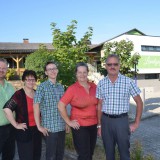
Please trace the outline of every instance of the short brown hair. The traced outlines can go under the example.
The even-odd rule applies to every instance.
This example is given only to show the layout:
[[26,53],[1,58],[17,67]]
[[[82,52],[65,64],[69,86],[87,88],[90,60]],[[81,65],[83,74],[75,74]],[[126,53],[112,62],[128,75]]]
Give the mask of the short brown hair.
[[50,64],[52,64],[56,65],[57,68],[57,63],[53,61],[49,61],[45,64],[44,69],[44,73],[46,71],[46,67]]
[[82,66],[86,67],[88,73],[89,71],[88,65],[84,62],[78,62],[76,65],[75,72],[77,72],[78,68],[78,67]]

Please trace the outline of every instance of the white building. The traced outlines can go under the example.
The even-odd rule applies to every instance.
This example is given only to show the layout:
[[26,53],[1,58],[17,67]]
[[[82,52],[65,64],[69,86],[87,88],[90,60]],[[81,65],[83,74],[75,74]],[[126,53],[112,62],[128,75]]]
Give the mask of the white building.
[[134,45],[134,49],[133,51],[134,53],[137,52],[139,53],[141,57],[137,66],[138,72],[138,79],[157,79],[159,78],[160,70],[160,36],[153,36],[147,35],[136,29],[133,29],[129,31],[117,36],[102,43],[96,46],[95,48],[101,48],[101,56],[103,56],[103,52],[102,47],[105,43],[109,42],[125,40],[130,41],[132,41]]

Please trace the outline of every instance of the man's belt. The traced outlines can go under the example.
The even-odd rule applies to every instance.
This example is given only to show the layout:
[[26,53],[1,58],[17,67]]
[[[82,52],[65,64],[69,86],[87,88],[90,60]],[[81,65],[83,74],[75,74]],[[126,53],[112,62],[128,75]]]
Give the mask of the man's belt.
[[102,112],[104,113],[102,114],[110,118],[120,118],[128,116],[128,113],[123,113],[118,115],[114,114],[113,115]]

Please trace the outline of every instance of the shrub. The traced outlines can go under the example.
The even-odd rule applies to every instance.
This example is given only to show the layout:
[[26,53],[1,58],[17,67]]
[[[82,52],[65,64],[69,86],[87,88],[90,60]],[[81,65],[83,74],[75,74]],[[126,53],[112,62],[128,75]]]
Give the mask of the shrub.
[[17,74],[15,69],[14,68],[10,68],[7,70],[6,79],[9,80],[18,80],[19,78],[19,76]]

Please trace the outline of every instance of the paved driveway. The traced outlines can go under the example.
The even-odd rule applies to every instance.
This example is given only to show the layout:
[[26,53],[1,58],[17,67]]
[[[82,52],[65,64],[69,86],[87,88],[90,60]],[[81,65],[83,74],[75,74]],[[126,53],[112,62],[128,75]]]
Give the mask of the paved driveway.
[[[131,144],[132,144],[137,140],[139,140],[141,143],[143,147],[144,154],[152,154],[155,158],[155,160],[160,160],[160,115],[156,115],[158,116],[151,117],[147,119],[142,120],[140,125],[138,129],[131,135]],[[16,157],[15,160],[18,160],[18,157],[16,153]],[[44,157],[43,156],[42,160],[44,159]],[[44,154],[42,155],[44,156]]]
[[140,125],[136,132],[135,133],[131,135],[131,143],[133,143],[137,140],[139,140],[141,143],[143,147],[144,152],[145,156],[147,154],[152,154],[155,158],[155,160],[160,160],[160,115],[156,115],[158,116],[151,117],[147,119],[142,120]]

